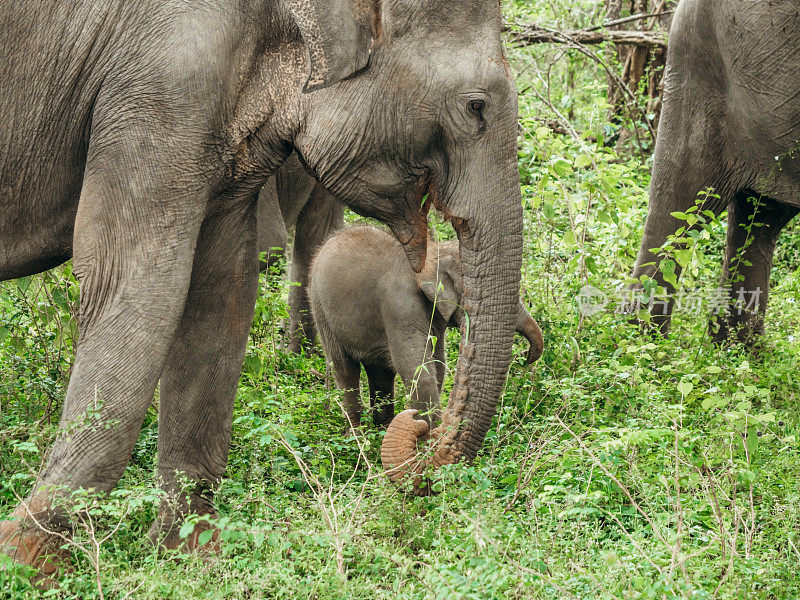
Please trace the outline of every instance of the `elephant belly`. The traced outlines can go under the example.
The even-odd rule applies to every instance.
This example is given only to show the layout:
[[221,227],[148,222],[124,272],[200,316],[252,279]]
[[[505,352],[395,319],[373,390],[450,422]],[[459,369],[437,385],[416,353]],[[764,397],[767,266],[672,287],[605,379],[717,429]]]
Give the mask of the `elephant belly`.
[[341,331],[340,341],[348,356],[362,364],[391,366],[391,361],[386,334],[380,327],[371,326],[362,329],[352,328]]
[[385,341],[382,343],[378,343],[370,347],[352,347],[348,354],[353,359],[367,366],[376,366],[386,368],[390,368],[396,371],[391,359],[388,345]]
[[[72,181],[58,179],[52,187],[45,182],[29,185],[30,196],[16,192],[14,188],[3,189],[0,196],[0,280],[31,275],[51,268],[69,259],[72,252],[72,235],[81,179],[77,177]],[[72,193],[64,193],[71,189]]]
[[[72,251],[72,236],[85,165],[86,149],[82,140],[84,127],[80,117],[71,122],[67,119],[57,126],[43,118],[41,122],[27,121],[24,127],[6,127],[6,123],[0,123],[0,137],[0,280],[29,275],[48,269],[70,258]],[[17,123],[25,118],[18,110]],[[14,124],[16,119],[12,118],[7,121]]]
[[0,57],[0,80],[4,84],[0,90],[0,280],[33,274],[58,264],[71,257],[73,228],[85,167],[91,114],[104,73],[102,62],[104,44],[100,34],[108,21],[98,3],[52,3],[14,2],[0,6]]
[[744,185],[771,197],[791,204],[800,205],[800,21],[797,17],[797,0],[781,0],[765,5],[742,0],[732,0],[723,4],[718,19],[720,51],[727,72],[727,129],[732,137],[729,145],[738,163],[755,165],[755,169],[742,178]]

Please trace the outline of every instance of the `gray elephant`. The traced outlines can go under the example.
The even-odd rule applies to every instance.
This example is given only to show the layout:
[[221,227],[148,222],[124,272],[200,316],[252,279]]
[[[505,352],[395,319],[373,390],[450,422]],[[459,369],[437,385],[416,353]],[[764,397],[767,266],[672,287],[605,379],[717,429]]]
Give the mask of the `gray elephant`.
[[[429,242],[425,265],[418,274],[411,269],[400,244],[389,234],[373,226],[348,228],[327,240],[313,261],[310,274],[309,295],[313,315],[328,362],[332,366],[337,385],[344,390],[344,407],[350,426],[356,427],[361,423],[362,411],[359,386],[362,364],[368,377],[373,423],[386,427],[394,416],[394,381],[398,373],[410,395],[410,408],[420,411],[429,423],[434,421],[446,368],[445,334],[448,327],[468,327],[461,305],[462,274],[457,242],[437,243]],[[528,363],[538,359],[543,349],[542,332],[520,300],[515,329],[529,340]]]
[[258,202],[258,249],[267,253],[267,261],[262,262],[262,268],[268,267],[284,255],[287,247],[288,229],[294,229],[294,236],[291,265],[289,276],[292,283],[289,294],[288,351],[298,354],[305,342],[307,349],[313,345],[316,335],[307,294],[308,274],[313,255],[329,236],[344,225],[344,205],[318,183],[302,166],[297,156],[292,154],[262,190]]
[[[650,250],[658,248],[686,222],[671,216],[693,206],[698,193],[713,187],[715,194],[707,196],[701,208],[717,214],[728,207],[728,231],[723,283],[730,295],[731,309],[714,335],[719,342],[728,339],[733,332],[743,342],[762,332],[775,243],[782,228],[800,211],[800,23],[797,0],[782,0],[758,4],[743,0],[682,0],[672,25],[664,83],[664,107],[656,146],[649,208],[642,242],[633,277],[652,276],[670,292],[675,291],[658,269],[660,258]],[[670,326],[671,303],[653,303],[651,313],[664,334]]]
[[[30,516],[53,529],[68,526],[53,499],[74,488],[112,489],[123,473],[160,379],[158,474],[168,492],[177,492],[184,477],[196,484],[176,512],[163,506],[150,534],[167,546],[179,545],[178,526],[185,511],[214,514],[211,494],[226,468],[235,393],[257,292],[257,195],[293,149],[322,185],[354,210],[385,222],[401,243],[413,268],[420,271],[426,257],[426,213],[433,204],[453,223],[461,243],[464,306],[472,321],[463,335],[454,388],[439,431],[435,465],[473,458],[482,444],[504,384],[516,322],[522,251],[522,211],[516,156],[517,94],[502,48],[500,5],[482,0],[210,0],[202,3],[179,0],[52,0],[45,11],[36,1],[0,3],[0,248],[0,280],[37,273],[71,258],[81,287],[78,345],[57,436],[28,499],[0,524],[0,550],[22,563],[45,567],[44,552],[53,538],[32,524]],[[422,431],[417,427],[387,432],[386,441]]]

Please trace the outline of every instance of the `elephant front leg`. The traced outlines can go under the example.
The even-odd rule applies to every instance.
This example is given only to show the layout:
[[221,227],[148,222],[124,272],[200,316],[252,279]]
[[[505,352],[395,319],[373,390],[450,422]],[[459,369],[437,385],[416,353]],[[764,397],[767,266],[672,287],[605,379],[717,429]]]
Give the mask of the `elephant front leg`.
[[[420,412],[420,416],[432,424],[437,420],[440,403],[440,385],[437,379],[438,371],[434,356],[434,350],[433,341],[426,331],[415,331],[405,330],[399,331],[387,332],[392,363],[403,381],[405,387],[410,396],[408,408],[416,409]],[[435,343],[440,344],[445,342],[441,333]]]
[[[667,334],[670,328],[675,289],[672,284],[666,281],[659,267],[662,259],[660,250],[675,232],[688,224],[672,214],[678,212],[686,212],[702,199],[699,212],[707,210],[718,215],[731,200],[728,184],[729,179],[736,172],[724,154],[725,148],[718,141],[723,138],[724,124],[721,120],[719,107],[724,106],[726,92],[716,87],[714,81],[707,81],[697,69],[683,68],[682,62],[694,54],[685,50],[675,53],[673,65],[665,76],[665,81],[679,82],[674,73],[683,71],[689,74],[689,78],[680,78],[680,84],[665,92],[664,108],[660,122],[654,158],[648,210],[639,252],[632,276],[635,281],[628,287],[621,309],[633,313],[644,307],[649,308],[652,324],[663,334]],[[643,281],[652,278],[656,286],[664,289],[666,296],[654,297],[648,295],[642,303]],[[692,45],[685,31],[676,32],[675,44],[679,49]],[[681,266],[676,264],[675,271],[676,278],[680,278]],[[714,194],[700,195],[707,190],[714,190]]]
[[201,529],[197,527],[188,541],[180,540],[178,532],[184,517],[189,513],[214,516],[212,496],[225,470],[231,435],[234,400],[244,355],[258,287],[258,268],[255,214],[251,203],[233,212],[207,218],[201,229],[184,313],[162,375],[159,414],[158,473],[167,494],[150,532],[151,540],[171,550],[181,546],[189,550],[195,549]]
[[720,315],[712,319],[711,328],[715,341],[722,343],[733,338],[740,342],[750,343],[763,333],[769,288],[769,281],[776,242],[780,232],[800,210],[794,207],[767,199],[751,197],[747,194],[741,194],[730,205],[728,215],[728,230],[723,282],[730,300],[727,310],[720,309]]
[[205,202],[197,190],[188,189],[181,183],[184,176],[165,166],[190,161],[175,161],[174,148],[144,131],[139,134],[135,123],[128,119],[124,132],[115,132],[108,144],[93,138],[75,224],[73,256],[74,269],[80,284],[79,341],[56,440],[30,495],[12,514],[17,519],[0,523],[0,550],[19,562],[52,572],[46,561],[47,547],[62,543],[42,529],[64,531],[68,525],[70,492],[80,488],[109,492],[119,480],[128,463],[178,325],[189,285],[194,251]]

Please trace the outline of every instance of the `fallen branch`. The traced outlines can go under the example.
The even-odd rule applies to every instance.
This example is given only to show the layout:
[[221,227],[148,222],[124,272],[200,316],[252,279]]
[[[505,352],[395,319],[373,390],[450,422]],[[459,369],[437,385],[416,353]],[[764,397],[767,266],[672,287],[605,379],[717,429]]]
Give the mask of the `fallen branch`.
[[661,17],[670,15],[674,13],[674,10],[660,12],[658,11],[646,14],[639,14],[610,21],[605,22],[595,26],[585,28],[584,31],[594,31],[627,23],[654,17]]
[[508,24],[504,27],[505,31],[512,34],[514,43],[523,46],[545,43],[575,44],[576,43],[588,45],[610,42],[645,47],[667,47],[667,36],[664,32],[629,30],[582,30],[564,31],[556,30],[533,24],[525,26],[520,29],[513,29]]

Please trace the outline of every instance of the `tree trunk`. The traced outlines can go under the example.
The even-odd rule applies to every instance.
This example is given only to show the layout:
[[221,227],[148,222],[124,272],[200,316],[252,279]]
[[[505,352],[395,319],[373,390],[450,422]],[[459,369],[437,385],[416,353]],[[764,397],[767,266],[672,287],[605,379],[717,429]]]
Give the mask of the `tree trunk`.
[[[624,43],[617,43],[616,48],[616,57],[621,68],[621,80],[628,89],[636,94],[641,90],[645,101],[644,112],[652,120],[653,130],[657,128],[661,107],[662,79],[666,56],[666,47],[655,44],[651,45]],[[673,9],[677,0],[625,0],[623,9],[623,0],[606,0],[609,20],[619,19],[625,13],[632,15],[656,14],[660,16],[647,19],[641,19],[625,25],[626,29],[634,29],[642,32],[642,36],[653,35],[663,35],[668,33],[672,14],[664,15],[659,14]],[[618,82],[608,79],[608,98],[611,112],[610,119],[618,122],[632,114],[627,105],[629,101],[619,88]],[[641,141],[639,131],[634,118],[633,128],[623,128],[617,143],[618,150],[630,145],[632,135]]]

